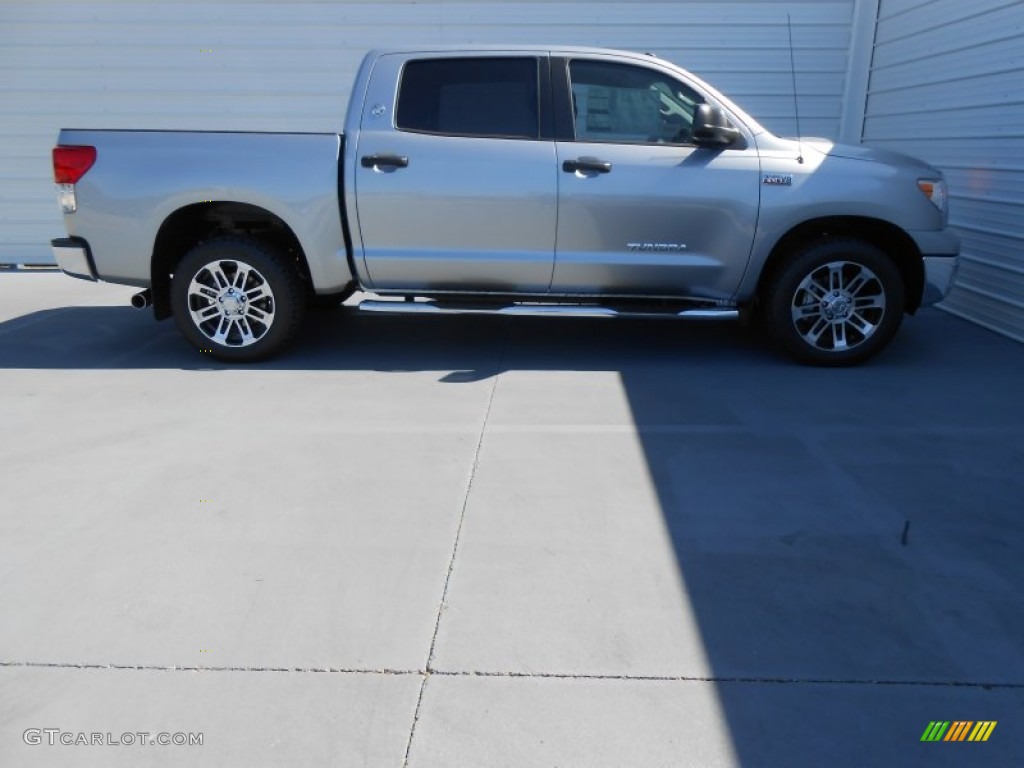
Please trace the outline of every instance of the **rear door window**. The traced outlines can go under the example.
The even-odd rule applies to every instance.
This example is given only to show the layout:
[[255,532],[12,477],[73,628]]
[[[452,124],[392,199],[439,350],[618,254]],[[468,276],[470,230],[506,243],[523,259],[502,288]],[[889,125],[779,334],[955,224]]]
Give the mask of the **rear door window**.
[[407,131],[452,136],[521,139],[537,139],[539,135],[539,117],[538,58],[512,57],[414,60],[406,63],[401,79],[396,116],[397,129]]

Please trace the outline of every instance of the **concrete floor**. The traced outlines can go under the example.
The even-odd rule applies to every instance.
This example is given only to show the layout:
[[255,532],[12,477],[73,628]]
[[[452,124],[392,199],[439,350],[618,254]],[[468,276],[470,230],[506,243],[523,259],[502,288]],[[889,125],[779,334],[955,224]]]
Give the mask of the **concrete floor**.
[[[891,349],[861,369],[823,370],[795,366],[738,327],[636,321],[365,317],[349,309],[317,316],[291,354],[260,366],[226,367],[187,348],[173,326],[126,307],[130,289],[79,282],[55,273],[1,272],[0,282],[0,766],[709,766],[1020,765],[1024,733],[1024,347],[933,309],[908,320]],[[25,744],[26,728],[72,734],[203,733],[203,746],[77,745]],[[999,721],[988,743],[922,743],[921,735],[931,720]]]

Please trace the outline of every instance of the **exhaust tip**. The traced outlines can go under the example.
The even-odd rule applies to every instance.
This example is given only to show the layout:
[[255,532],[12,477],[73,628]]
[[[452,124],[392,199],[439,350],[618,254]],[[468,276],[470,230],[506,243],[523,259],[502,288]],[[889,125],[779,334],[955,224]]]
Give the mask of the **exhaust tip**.
[[143,309],[152,305],[152,297],[151,290],[147,289],[132,296],[131,301],[132,306],[137,309]]

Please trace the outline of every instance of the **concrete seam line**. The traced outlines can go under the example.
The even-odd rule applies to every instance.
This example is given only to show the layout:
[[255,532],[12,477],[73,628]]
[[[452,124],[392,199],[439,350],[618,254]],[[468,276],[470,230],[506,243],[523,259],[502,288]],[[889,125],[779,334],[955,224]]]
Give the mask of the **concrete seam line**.
[[595,681],[656,682],[686,682],[728,684],[749,684],[844,685],[911,686],[946,687],[967,687],[999,689],[1024,689],[1024,682],[941,681],[886,679],[827,678],[792,678],[747,676],[743,677],[692,676],[566,673],[488,671],[432,670],[431,675],[442,677],[475,677],[490,678]]
[[402,766],[407,768],[426,686],[431,674],[441,620],[445,607],[465,520],[468,503],[479,466],[480,455],[484,438],[508,347],[511,328],[510,322],[506,321],[504,338],[494,374],[494,378],[479,432],[472,463],[461,506],[458,523],[434,627],[415,708]]
[[290,672],[326,674],[375,675],[404,676],[422,675],[422,670],[408,670],[385,668],[372,669],[367,668],[317,667],[274,666],[184,665],[163,665],[115,663],[37,662],[0,661],[0,668],[40,668],[63,669],[151,671],[162,672],[259,672],[282,673]]
[[[552,680],[650,682],[684,682],[728,684],[866,685],[891,686],[963,687],[994,689],[1024,689],[1024,682],[993,682],[956,680],[940,681],[887,679],[811,678],[674,676],[666,675],[638,675],[460,670],[445,670],[431,669],[429,676]],[[180,672],[240,672],[301,673],[357,675],[412,676],[428,677],[424,670],[315,667],[289,667],[267,666],[260,667],[220,666],[161,665],[0,661],[0,668],[55,669]]]
[[402,763],[402,768],[407,768],[409,761],[412,746],[420,713],[423,698],[427,682],[430,674],[428,669],[422,675],[410,730],[406,745]]

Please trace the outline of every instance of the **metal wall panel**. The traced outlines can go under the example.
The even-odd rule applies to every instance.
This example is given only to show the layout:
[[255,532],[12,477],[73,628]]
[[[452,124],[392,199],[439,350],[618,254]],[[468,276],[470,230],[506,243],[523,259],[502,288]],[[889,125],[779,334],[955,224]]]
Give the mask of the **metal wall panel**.
[[0,1],[0,101],[5,107],[0,128],[0,262],[49,262],[48,240],[62,232],[51,182],[49,153],[59,127],[339,131],[350,85],[362,55],[370,48],[428,44],[514,43],[599,45],[656,52],[704,76],[779,133],[794,133],[786,13],[792,14],[803,133],[810,135],[837,136],[853,0],[718,0],[714,2],[624,2],[620,0],[556,0],[536,2],[489,2],[485,0],[376,0],[372,2],[50,2]]
[[1024,342],[1024,4],[1017,0],[930,1],[881,0],[879,10],[862,141],[920,156],[946,171],[951,190],[951,221],[963,238],[963,265],[954,290],[942,307]]

